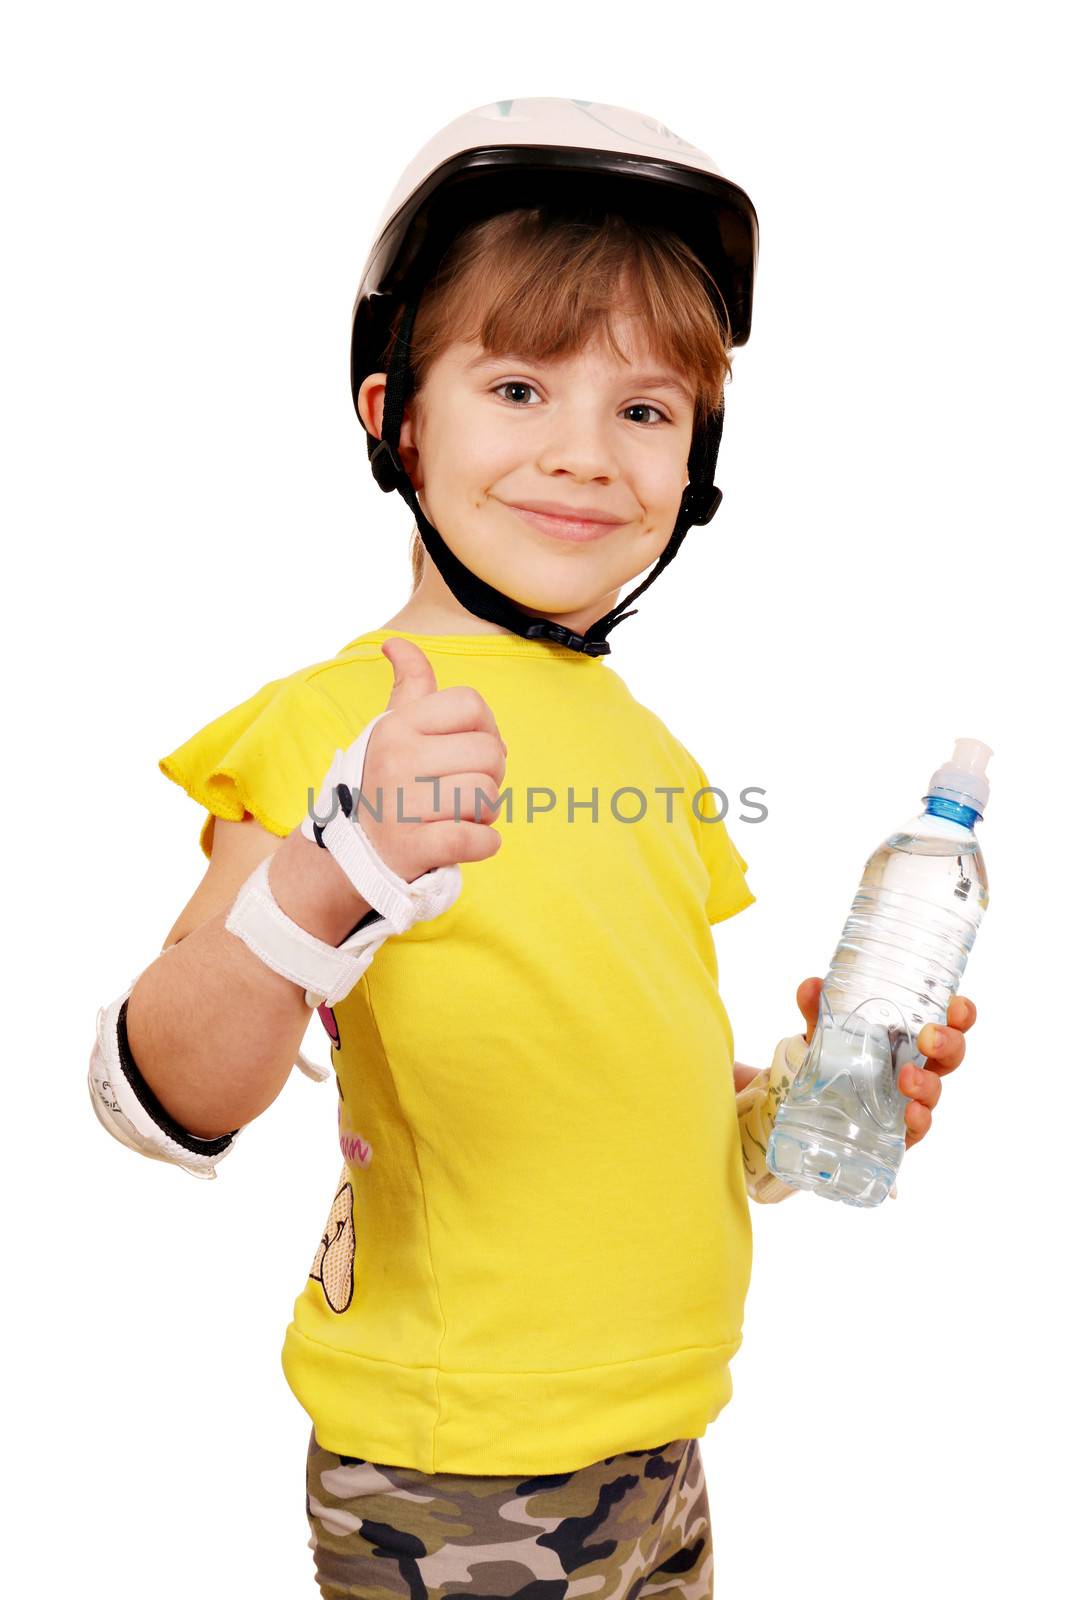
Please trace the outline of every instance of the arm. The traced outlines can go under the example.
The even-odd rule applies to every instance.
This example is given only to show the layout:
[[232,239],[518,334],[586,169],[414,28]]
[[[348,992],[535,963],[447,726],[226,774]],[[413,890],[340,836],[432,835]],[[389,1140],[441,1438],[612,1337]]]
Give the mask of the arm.
[[[333,941],[349,914],[375,916],[346,886],[343,907],[337,897],[337,880],[344,879],[323,852],[292,834],[283,843],[249,817],[242,823],[217,821],[210,865],[204,879],[169,934],[162,955],[97,1017],[97,1040],[89,1065],[90,1096],[97,1118],[116,1139],[138,1153],[178,1165],[194,1176],[214,1178],[216,1162],[230,1152],[244,1124],[274,1100],[291,1070],[290,1042],[299,1043],[310,1015],[303,988],[263,963],[226,926],[229,910],[251,866],[270,860],[280,902]],[[132,1015],[147,992],[149,999],[148,1043],[139,1031],[135,1048]],[[309,1075],[322,1078],[323,1072],[296,1052],[296,1060]]]
[[265,856],[271,857],[270,886],[283,910],[314,936],[336,946],[368,910],[328,855],[295,831],[282,841],[251,818],[239,823],[216,820],[212,856],[206,877],[168,937],[168,949],[138,977],[129,998],[126,1018],[129,1048],[145,1081],[167,1112],[190,1133],[209,1140],[245,1124],[266,1111],[286,1083],[311,1016],[302,987],[269,967],[224,925],[241,884]]
[[[418,648],[403,640],[389,707],[373,716],[348,748],[337,747],[312,808],[281,842],[251,816],[221,831],[217,820],[210,869],[157,960],[139,975],[124,994],[98,1014],[96,1044],[90,1059],[89,1086],[95,1112],[109,1132],[134,1149],[209,1177],[246,1122],[262,1113],[279,1094],[295,1059],[314,1076],[322,1076],[298,1051],[312,1008],[344,999],[388,938],[449,909],[463,887],[457,860],[483,859],[499,847],[500,838],[484,823],[400,815],[404,783],[397,784],[397,822],[419,822],[418,831],[381,828],[391,851],[384,859],[356,817],[370,735],[388,717],[382,764],[414,786],[424,756],[423,703],[437,693],[431,666]],[[503,744],[489,710],[475,690],[449,690],[447,739],[461,728],[491,732],[487,782],[503,778]],[[401,843],[405,868],[416,867],[400,875],[389,860]],[[474,758],[465,748],[466,772]]]

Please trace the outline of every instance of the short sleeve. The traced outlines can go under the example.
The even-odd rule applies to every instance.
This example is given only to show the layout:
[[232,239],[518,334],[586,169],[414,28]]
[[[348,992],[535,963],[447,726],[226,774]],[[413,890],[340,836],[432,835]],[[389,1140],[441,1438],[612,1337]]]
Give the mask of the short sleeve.
[[[727,919],[754,903],[756,898],[748,886],[745,875],[749,866],[729,835],[725,819],[714,821],[722,809],[723,801],[718,792],[701,793],[700,801],[693,808],[699,848],[710,878],[706,907],[707,920],[713,924]],[[709,780],[698,764],[699,782],[701,790],[710,790]]]
[[203,853],[210,859],[215,817],[239,822],[251,814],[270,832],[283,837],[299,825],[307,811],[309,790],[318,791],[337,749],[347,748],[354,735],[331,700],[303,674],[268,682],[252,696],[211,721],[158,762],[160,770],[207,810],[199,840]]

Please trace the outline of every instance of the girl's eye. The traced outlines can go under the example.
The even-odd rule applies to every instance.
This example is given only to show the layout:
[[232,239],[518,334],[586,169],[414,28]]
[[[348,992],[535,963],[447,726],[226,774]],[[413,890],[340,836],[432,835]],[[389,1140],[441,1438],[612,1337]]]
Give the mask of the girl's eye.
[[[667,420],[665,413],[658,408],[647,403],[636,403],[624,409],[628,412],[651,412],[660,418],[661,422]],[[653,424],[654,427],[660,424]]]
[[[492,393],[497,394],[503,393],[503,397],[517,406],[528,408],[531,399],[537,404],[542,404],[533,385],[521,380],[507,380],[493,387]],[[636,403],[623,409],[625,413],[638,412],[651,414],[659,420],[645,424],[656,427],[668,421],[666,414],[659,408],[647,403]],[[641,420],[639,417],[631,420]]]
[[[516,380],[508,380],[494,387],[493,393],[498,393],[502,390],[524,392],[532,396],[536,393],[530,384]],[[506,399],[515,401],[520,405],[526,404],[520,399],[516,400],[514,392],[507,394]]]

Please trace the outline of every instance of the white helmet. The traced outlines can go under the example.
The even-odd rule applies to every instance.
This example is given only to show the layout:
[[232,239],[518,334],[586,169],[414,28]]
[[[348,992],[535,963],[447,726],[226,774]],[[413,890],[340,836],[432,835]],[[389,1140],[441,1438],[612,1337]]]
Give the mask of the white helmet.
[[362,276],[352,315],[351,384],[354,404],[365,377],[381,369],[400,307],[405,311],[389,374],[381,442],[368,436],[368,451],[376,479],[384,490],[398,489],[413,511],[427,549],[450,589],[467,609],[527,637],[548,637],[588,654],[609,654],[606,635],[623,617],[622,608],[651,583],[674,556],[690,526],[710,521],[722,497],[713,480],[722,423],[722,409],[707,427],[694,432],[687,486],[671,539],[649,577],[581,636],[554,622],[530,617],[464,566],[425,517],[398,455],[399,432],[408,383],[407,348],[421,293],[455,237],[467,226],[508,210],[544,206],[554,212],[615,213],[673,232],[691,248],[709,275],[730,345],[741,346],[749,337],[758,244],[758,219],[748,195],[721,173],[713,161],[656,120],[631,110],[588,101],[540,97],[490,103],[456,118],[432,138],[405,169],[387,203]]

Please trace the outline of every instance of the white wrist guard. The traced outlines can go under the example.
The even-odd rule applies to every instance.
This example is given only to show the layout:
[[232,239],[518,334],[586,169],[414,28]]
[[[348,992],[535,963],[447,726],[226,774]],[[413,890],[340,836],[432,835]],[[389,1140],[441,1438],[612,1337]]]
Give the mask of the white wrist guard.
[[[766,1161],[767,1146],[776,1115],[807,1055],[808,1046],[802,1033],[780,1040],[771,1065],[755,1075],[736,1096],[736,1103],[746,1185],[749,1195],[759,1203],[777,1203],[800,1191],[796,1186],[788,1184],[771,1173]],[[896,1183],[890,1189],[890,1196],[896,1198]]]
[[241,888],[224,926],[238,936],[267,966],[305,989],[305,1002],[311,1007],[336,1004],[352,990],[387,937],[406,931],[414,922],[433,918],[453,905],[463,885],[458,865],[432,869],[409,884],[390,869],[374,849],[356,817],[367,742],[373,728],[389,711],[374,716],[348,750],[337,750],[315,801],[314,814],[303,818],[301,834],[331,852],[356,891],[380,916],[355,930],[336,948],[294,923],[275,900],[269,885],[269,858],[264,859]]

